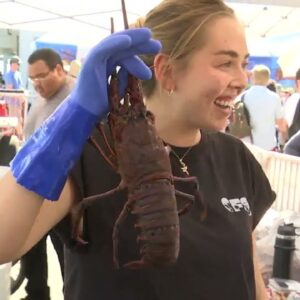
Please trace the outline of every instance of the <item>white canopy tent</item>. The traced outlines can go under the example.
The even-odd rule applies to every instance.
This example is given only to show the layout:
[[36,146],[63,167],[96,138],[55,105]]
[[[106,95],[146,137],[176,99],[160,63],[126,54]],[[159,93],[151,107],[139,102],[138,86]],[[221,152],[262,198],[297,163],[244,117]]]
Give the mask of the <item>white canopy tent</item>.
[[[55,42],[61,42],[75,44],[82,48],[88,49],[98,41],[110,33],[110,18],[114,17],[115,29],[119,30],[123,29],[123,20],[121,10],[121,0],[98,1],[90,0],[0,0],[0,27],[48,33],[42,39]],[[288,41],[280,47],[274,46],[274,42],[270,48],[267,38],[283,35],[291,34],[299,32],[299,39],[294,37],[292,43],[293,47],[296,45],[300,50],[300,0],[225,0],[235,11],[245,26],[248,43],[251,55],[281,55],[289,45]],[[129,22],[134,22],[137,17],[145,15],[149,10],[162,0],[150,0],[144,1],[130,0],[126,0],[126,4]]]
[[[22,29],[47,32],[52,31],[64,32],[67,34],[74,33],[79,35],[83,33],[98,36],[104,36],[109,34],[110,26],[110,17],[114,17],[116,25],[116,29],[119,30],[123,28],[120,0],[101,1],[87,0],[20,0],[0,0],[0,27]],[[274,36],[280,34],[286,34],[292,32],[300,31],[300,1],[296,0],[240,0],[238,1],[230,0],[225,1],[235,9],[238,15],[245,24],[247,35],[254,37]],[[139,16],[146,14],[151,8],[160,2],[160,0],[150,0],[144,1],[126,0],[129,21],[132,22]]]
[[[28,30],[50,32],[62,32],[67,34],[76,35],[86,34],[101,37],[105,36],[110,33],[110,18],[114,17],[115,27],[117,31],[123,28],[123,21],[121,11],[121,0],[102,1],[88,0],[83,1],[81,0],[53,0],[49,1],[45,0],[18,0],[14,1],[0,0],[0,26],[3,27]],[[135,21],[137,17],[144,15],[148,11],[155,5],[160,2],[159,0],[141,1],[131,0],[127,0],[126,3],[129,22]]]

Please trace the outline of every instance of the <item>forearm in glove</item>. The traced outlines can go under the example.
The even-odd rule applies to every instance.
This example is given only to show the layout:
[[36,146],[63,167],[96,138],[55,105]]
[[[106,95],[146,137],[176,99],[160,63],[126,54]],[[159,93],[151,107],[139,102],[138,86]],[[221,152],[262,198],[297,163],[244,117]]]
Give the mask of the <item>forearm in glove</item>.
[[117,66],[122,67],[119,78],[121,90],[126,86],[127,72],[141,79],[151,79],[151,70],[136,56],[140,54],[157,53],[160,49],[160,43],[151,39],[151,32],[145,28],[128,30],[111,35],[93,48],[86,59],[74,89],[71,94],[41,126],[26,143],[18,153],[11,164],[12,173],[19,184],[49,200],[57,200],[66,181],[69,172],[80,155],[81,151],[97,120],[102,119],[109,110],[109,104],[107,92],[108,88],[108,78]]

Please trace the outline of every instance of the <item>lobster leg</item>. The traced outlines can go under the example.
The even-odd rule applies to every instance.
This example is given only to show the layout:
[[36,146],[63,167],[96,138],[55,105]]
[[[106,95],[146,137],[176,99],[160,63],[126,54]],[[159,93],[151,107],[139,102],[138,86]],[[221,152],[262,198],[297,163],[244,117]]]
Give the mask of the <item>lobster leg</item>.
[[118,84],[118,80],[116,72],[114,72],[111,76],[109,87],[109,96],[111,108],[111,112],[117,112],[120,110],[121,106],[121,98],[119,95]]
[[113,170],[117,171],[117,165],[112,161],[111,160],[106,154],[103,149],[99,146],[95,139],[91,136],[89,137],[89,141],[98,151],[106,161],[113,169]]
[[114,225],[113,229],[113,233],[112,237],[113,241],[113,261],[115,268],[119,269],[118,253],[119,229],[120,226],[126,218],[131,211],[132,209],[132,201],[127,201],[123,208]]
[[[199,204],[202,211],[200,216],[201,220],[204,220],[206,218],[207,212],[207,208],[202,196],[201,196],[200,192],[199,185],[197,178],[193,176],[189,177],[178,177],[174,176],[173,178],[175,182],[191,182],[195,184],[194,191],[194,198]],[[177,213],[180,215],[184,214],[192,204],[193,202],[194,201],[190,201]],[[186,196],[188,195],[179,194],[178,192],[180,192],[176,190],[176,193],[181,196],[185,198],[190,198]]]
[[110,153],[110,157],[111,155],[115,160],[116,158],[116,154],[114,150],[111,146],[109,142],[108,141],[107,136],[105,132],[103,127],[103,123],[99,123],[98,125],[98,129],[100,133],[104,140],[105,144],[108,149]]
[[181,177],[173,176],[174,181],[181,182],[191,182],[195,183],[196,187],[194,188],[199,189],[198,182],[197,178],[193,176],[187,177]]
[[71,214],[72,218],[72,238],[80,244],[88,244],[86,243],[88,242],[81,238],[80,233],[80,225],[85,209],[90,206],[95,202],[101,199],[105,198],[114,194],[117,192],[121,191],[123,188],[121,184],[115,188],[107,192],[85,198],[80,202],[76,205],[74,207],[72,210]]
[[141,90],[139,87],[140,84],[138,79],[134,77],[131,75],[129,75],[128,78],[128,92],[131,96],[130,99],[130,103],[134,109],[135,106],[138,111],[139,107],[136,106],[142,105],[140,106],[144,107],[143,99],[143,95],[141,94]]
[[124,189],[123,185],[120,183],[117,187],[104,193],[103,193],[96,195],[84,198],[83,201],[80,202],[85,208],[90,206],[95,202],[101,199],[105,198],[109,196],[111,196],[116,193],[119,192]]
[[193,196],[189,194],[182,192],[178,190],[175,190],[175,194],[176,196],[180,196],[186,199],[188,199],[188,202],[183,206],[185,207],[181,208],[178,212],[179,217],[180,216],[186,213],[191,205],[193,204],[195,200],[195,196]]

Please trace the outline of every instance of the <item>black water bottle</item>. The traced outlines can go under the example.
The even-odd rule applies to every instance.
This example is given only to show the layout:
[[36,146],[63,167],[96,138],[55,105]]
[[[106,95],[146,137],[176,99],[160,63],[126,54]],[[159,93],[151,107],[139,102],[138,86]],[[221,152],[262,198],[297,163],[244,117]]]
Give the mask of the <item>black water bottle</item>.
[[290,275],[291,263],[292,256],[295,249],[295,240],[296,236],[294,224],[283,224],[278,227],[275,243],[274,249],[273,270],[273,278],[290,279]]

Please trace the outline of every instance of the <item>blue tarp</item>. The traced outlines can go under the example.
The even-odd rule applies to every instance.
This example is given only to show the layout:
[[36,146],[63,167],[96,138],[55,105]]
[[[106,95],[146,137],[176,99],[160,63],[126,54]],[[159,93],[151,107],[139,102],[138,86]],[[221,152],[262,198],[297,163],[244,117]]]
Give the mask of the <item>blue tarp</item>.
[[76,59],[78,47],[76,45],[64,44],[54,43],[39,41],[37,41],[35,42],[37,50],[38,49],[43,48],[50,48],[58,52],[62,59],[67,61],[70,62]]

